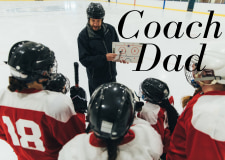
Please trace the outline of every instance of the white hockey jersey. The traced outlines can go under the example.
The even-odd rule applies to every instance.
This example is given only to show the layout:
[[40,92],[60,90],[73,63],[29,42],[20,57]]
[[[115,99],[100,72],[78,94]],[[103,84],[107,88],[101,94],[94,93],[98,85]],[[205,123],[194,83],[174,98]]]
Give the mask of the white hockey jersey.
[[64,144],[76,135],[80,133],[84,133],[85,129],[85,115],[77,113],[74,110],[72,101],[69,97],[60,93],[43,90],[27,89],[22,92],[12,92],[7,89],[5,90],[0,90],[0,138],[4,140],[11,145],[17,155],[19,160],[57,160],[58,154],[59,151]]
[[[128,132],[125,136],[120,145],[118,146],[119,150],[117,157],[117,160],[158,160],[163,151],[163,147],[160,135],[150,126],[148,126],[145,124],[139,124],[132,126]],[[91,133],[87,134],[81,134],[77,136],[68,142],[62,149],[59,154],[59,160],[107,160],[108,156],[106,146],[103,145],[102,140],[96,137],[92,131]]]

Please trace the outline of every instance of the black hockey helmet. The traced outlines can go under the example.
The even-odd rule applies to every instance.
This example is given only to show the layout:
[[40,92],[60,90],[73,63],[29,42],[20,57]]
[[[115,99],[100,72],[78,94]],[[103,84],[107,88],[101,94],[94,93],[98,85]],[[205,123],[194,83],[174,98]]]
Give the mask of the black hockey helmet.
[[127,87],[121,84],[114,82],[110,83],[104,84],[97,88],[93,94],[89,103],[88,110],[88,117],[90,124],[90,129],[93,130],[96,135],[97,136],[101,138],[108,139],[117,139],[125,135],[133,122],[135,111],[135,102],[133,94],[131,90]]
[[36,80],[40,78],[49,78],[51,73],[53,72],[53,66],[57,67],[54,52],[52,51],[47,47],[42,44],[30,41],[22,41],[13,45],[10,50],[7,63],[10,67],[12,76],[20,80],[25,80],[23,81],[30,82]]
[[46,87],[47,91],[48,90],[59,92],[63,92],[61,93],[66,94],[70,89],[70,82],[68,78],[62,74],[60,73],[57,73],[53,74],[53,75],[50,81],[49,80],[49,84]]
[[86,9],[88,20],[89,18],[98,19],[104,19],[105,13],[105,11],[102,5],[100,4],[102,3],[95,3],[91,2],[88,7],[87,10]]
[[152,78],[147,78],[141,83],[140,88],[140,94],[142,94],[142,98],[146,101],[150,102],[154,104],[158,104],[162,102],[162,100],[167,99],[169,95],[169,89],[166,83],[158,79]]

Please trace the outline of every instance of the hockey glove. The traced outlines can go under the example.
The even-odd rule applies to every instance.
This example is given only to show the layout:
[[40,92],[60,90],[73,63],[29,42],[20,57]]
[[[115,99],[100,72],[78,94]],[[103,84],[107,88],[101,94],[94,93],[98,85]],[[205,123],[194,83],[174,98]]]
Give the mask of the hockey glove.
[[86,113],[87,111],[87,106],[86,93],[84,89],[80,87],[76,87],[74,86],[70,88],[70,96],[73,102],[74,108],[76,112],[82,113]]

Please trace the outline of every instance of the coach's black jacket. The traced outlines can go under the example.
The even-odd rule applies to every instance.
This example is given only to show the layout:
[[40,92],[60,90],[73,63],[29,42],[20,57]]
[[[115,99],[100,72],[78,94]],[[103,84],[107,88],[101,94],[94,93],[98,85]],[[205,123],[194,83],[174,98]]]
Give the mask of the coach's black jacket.
[[89,81],[92,80],[98,82],[98,81],[105,82],[109,81],[111,79],[115,78],[117,74],[116,68],[116,64],[115,62],[107,61],[106,57],[106,53],[112,53],[112,42],[118,42],[119,40],[115,29],[112,25],[104,23],[103,23],[101,28],[102,30],[101,34],[98,34],[97,32],[93,31],[89,25],[89,24],[81,31],[78,37],[79,60],[86,68],[87,73]]

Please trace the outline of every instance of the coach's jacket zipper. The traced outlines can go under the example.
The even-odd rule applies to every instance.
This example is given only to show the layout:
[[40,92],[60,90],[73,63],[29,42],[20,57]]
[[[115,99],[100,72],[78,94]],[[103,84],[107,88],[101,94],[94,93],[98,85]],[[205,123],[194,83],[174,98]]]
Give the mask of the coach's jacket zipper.
[[[111,63],[112,62],[108,61],[109,65],[109,71],[111,79],[112,79],[111,67]],[[103,38],[103,43],[106,50],[106,53],[109,53],[107,49],[106,43],[105,42]]]

